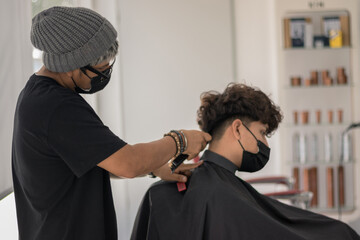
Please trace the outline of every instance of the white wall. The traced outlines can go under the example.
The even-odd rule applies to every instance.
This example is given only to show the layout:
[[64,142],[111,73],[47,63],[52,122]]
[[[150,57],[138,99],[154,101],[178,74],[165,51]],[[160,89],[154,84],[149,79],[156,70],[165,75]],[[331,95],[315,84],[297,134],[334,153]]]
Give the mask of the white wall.
[[[276,104],[279,104],[278,97],[277,56],[276,43],[274,0],[254,0],[250,1],[246,0],[235,0],[235,10],[236,54],[236,69],[238,82],[243,82],[258,87],[271,97]],[[252,178],[260,176],[264,176],[281,174],[280,159],[280,145],[279,136],[275,133],[269,140],[271,151],[270,160],[266,166],[261,171],[254,173],[240,173],[241,177],[245,178]]]
[[237,66],[238,80],[242,82],[244,81],[260,88],[267,93],[271,93],[276,101],[277,95],[277,90],[276,67],[276,41],[274,7],[274,0],[254,0],[250,1],[244,0],[235,0],[236,34],[237,62]]
[[[18,94],[29,77],[32,72],[31,44],[29,40],[30,27],[31,23],[31,8],[30,1],[26,2],[19,0],[7,1],[0,9],[0,45],[1,43],[0,52],[0,114],[0,157],[0,199],[5,191],[12,189],[11,166],[11,150],[13,123],[13,118]],[[0,201],[0,227],[1,239],[17,239],[17,228],[15,204],[13,195]]]
[[[137,0],[127,1],[123,0],[119,2],[120,20],[120,55],[122,64],[121,68],[122,72],[124,139],[130,143],[145,142],[161,138],[164,133],[172,129],[189,128],[198,128],[196,122],[196,111],[200,103],[199,97],[201,92],[213,89],[222,91],[229,82],[233,81],[233,56],[232,45],[230,1],[216,0],[169,1],[165,0]],[[141,199],[152,180],[146,178],[127,180],[113,180],[113,190],[118,219],[119,231],[119,239],[128,239],[133,222]]]
[[31,44],[27,39],[29,38],[31,19],[30,12],[26,11],[30,9],[30,3],[21,5],[20,0],[16,0],[8,3],[0,8],[0,32],[0,41],[1,45],[0,52],[1,58],[0,63],[0,110],[1,114],[0,123],[0,151],[1,155],[0,162],[0,200],[5,191],[11,190],[12,186],[11,171],[11,146],[13,119],[18,94],[32,72]]

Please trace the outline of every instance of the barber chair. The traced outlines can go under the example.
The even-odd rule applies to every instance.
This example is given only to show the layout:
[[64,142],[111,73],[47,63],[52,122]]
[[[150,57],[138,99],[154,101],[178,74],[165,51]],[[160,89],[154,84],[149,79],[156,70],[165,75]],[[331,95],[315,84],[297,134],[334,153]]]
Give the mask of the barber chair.
[[266,184],[281,185],[285,186],[285,190],[278,191],[265,193],[263,194],[265,195],[278,200],[284,200],[290,202],[291,205],[304,209],[309,208],[313,196],[312,192],[294,189],[294,179],[290,177],[280,176],[274,177],[267,177],[248,179],[245,181],[252,185],[259,184]]

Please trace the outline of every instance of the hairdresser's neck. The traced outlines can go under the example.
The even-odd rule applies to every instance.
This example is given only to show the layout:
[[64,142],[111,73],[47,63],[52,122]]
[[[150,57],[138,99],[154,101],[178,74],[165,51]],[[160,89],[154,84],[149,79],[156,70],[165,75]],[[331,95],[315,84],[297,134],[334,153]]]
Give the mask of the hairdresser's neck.
[[53,72],[49,70],[44,66],[42,66],[42,67],[38,72],[34,73],[39,76],[45,76],[53,79],[62,86],[67,88],[71,88],[72,83],[70,82],[68,78],[69,78],[67,74],[65,73],[61,73]]

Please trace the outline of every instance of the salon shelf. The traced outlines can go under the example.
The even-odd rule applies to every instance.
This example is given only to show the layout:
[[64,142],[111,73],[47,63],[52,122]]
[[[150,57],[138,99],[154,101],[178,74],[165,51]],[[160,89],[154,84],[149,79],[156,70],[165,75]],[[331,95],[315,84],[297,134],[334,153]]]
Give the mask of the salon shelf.
[[338,89],[336,90],[343,89],[348,89],[354,86],[354,84],[352,83],[349,83],[345,84],[336,84],[328,86],[326,85],[320,85],[302,86],[290,86],[288,85],[284,87],[285,90],[296,91],[313,91],[311,90],[317,91],[322,90],[326,91],[332,89]]
[[342,47],[337,48],[325,47],[320,47],[316,48],[314,47],[297,47],[287,48],[283,48],[284,51],[330,51],[338,51],[351,50],[352,48],[352,46],[344,46]]
[[[313,34],[317,35],[322,33],[321,20],[323,16],[349,15],[350,22],[358,19],[357,12],[350,2],[324,0],[326,7],[316,10],[303,8],[301,1],[293,1],[277,0],[278,20],[278,33],[282,34],[283,41],[279,42],[278,49],[279,79],[279,104],[283,111],[285,122],[279,128],[282,150],[281,148],[282,170],[290,175],[297,175],[299,188],[309,190],[315,186],[317,190],[317,206],[311,207],[311,211],[317,212],[336,217],[339,191],[337,184],[339,174],[337,170],[339,163],[340,149],[338,145],[341,133],[353,122],[357,122],[354,105],[354,98],[358,93],[358,84],[359,74],[355,67],[358,56],[358,42],[353,40],[359,30],[350,27],[350,46],[343,46],[339,48],[323,47],[284,47],[288,39],[284,39],[284,18],[311,18],[313,25]],[[343,213],[350,213],[358,207],[354,197],[360,193],[354,189],[356,172],[354,170],[358,156],[354,150],[357,143],[356,135],[352,133],[351,138],[352,146],[351,161],[343,162],[345,191],[345,206],[341,208]],[[308,136],[306,145],[307,157],[313,156],[312,133],[318,135],[317,156],[323,161],[317,161],[293,162],[294,134],[302,134]],[[334,183],[333,189],[335,198],[334,202],[335,207],[329,209],[327,171],[329,167],[334,169],[333,175]],[[329,133],[332,135],[331,150],[334,161],[326,162],[324,135]],[[314,71],[318,71],[319,85],[304,86],[305,79],[309,79]],[[347,84],[337,84],[337,71],[339,67],[344,68],[347,79]],[[330,76],[333,80],[334,85],[322,85],[321,75],[324,70],[328,71]],[[301,77],[301,86],[291,86],[291,77]],[[302,112],[308,112],[308,124],[302,124],[303,117]],[[317,168],[316,174],[317,178],[315,185],[310,178],[310,173],[314,178],[314,172],[309,172]],[[321,111],[321,124],[317,123],[316,112]],[[298,123],[294,124],[294,112],[298,113],[297,117]],[[332,111],[332,123],[329,123],[329,111]],[[339,115],[338,110],[342,110],[342,121],[339,121]],[[298,173],[294,172],[294,168],[298,168]],[[328,8],[329,4],[333,6]]]

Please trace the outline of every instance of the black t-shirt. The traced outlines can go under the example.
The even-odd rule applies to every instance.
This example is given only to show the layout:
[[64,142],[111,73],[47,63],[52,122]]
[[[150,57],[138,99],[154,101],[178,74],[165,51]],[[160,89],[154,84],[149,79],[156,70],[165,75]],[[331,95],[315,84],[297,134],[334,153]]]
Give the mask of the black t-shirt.
[[19,96],[15,114],[12,156],[13,180],[16,203],[19,233],[19,239],[53,240],[62,239],[90,240],[117,239],[117,226],[109,176],[108,172],[96,165],[127,144],[106,127],[91,107],[80,95],[60,85],[54,80],[48,77],[32,75]]

